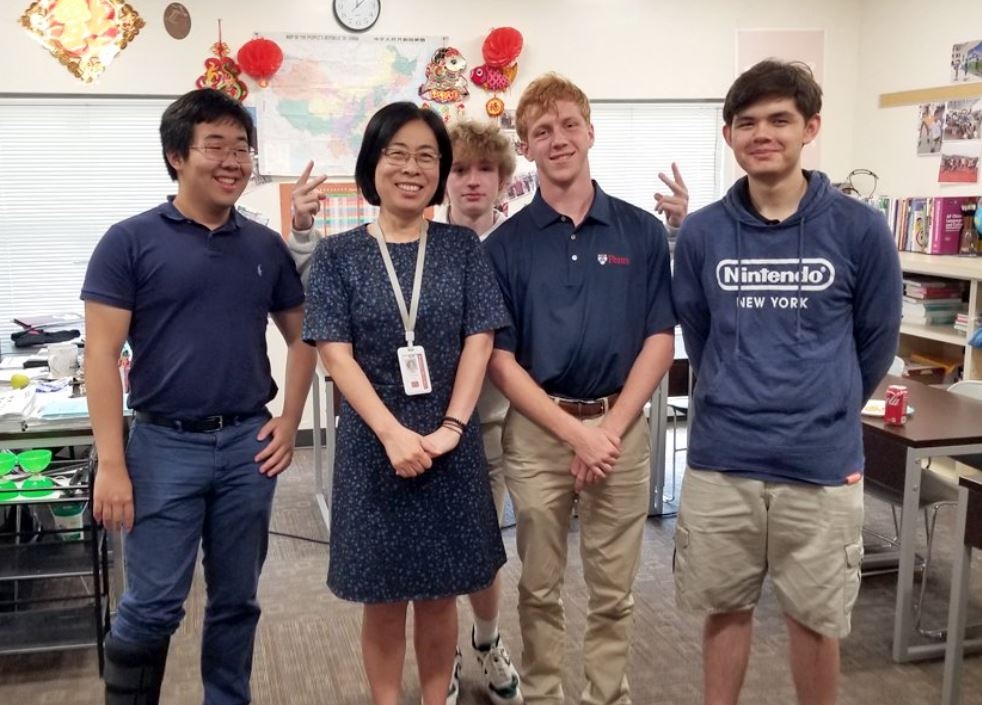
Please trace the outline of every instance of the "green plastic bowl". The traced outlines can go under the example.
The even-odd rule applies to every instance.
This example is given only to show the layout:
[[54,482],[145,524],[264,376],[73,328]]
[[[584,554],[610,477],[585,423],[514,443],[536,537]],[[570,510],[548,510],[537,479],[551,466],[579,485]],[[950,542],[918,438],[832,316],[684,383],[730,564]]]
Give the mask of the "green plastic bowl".
[[6,475],[14,468],[17,463],[17,458],[15,454],[8,452],[0,452],[0,476]]
[[22,482],[20,491],[23,496],[29,498],[45,497],[53,493],[56,486],[52,478],[41,475],[29,477]]
[[52,457],[52,451],[45,449],[23,451],[17,455],[17,461],[21,468],[27,472],[34,473],[39,473],[46,469],[50,464]]
[[0,503],[7,501],[13,501],[19,498],[19,489],[13,481],[7,480],[0,480]]

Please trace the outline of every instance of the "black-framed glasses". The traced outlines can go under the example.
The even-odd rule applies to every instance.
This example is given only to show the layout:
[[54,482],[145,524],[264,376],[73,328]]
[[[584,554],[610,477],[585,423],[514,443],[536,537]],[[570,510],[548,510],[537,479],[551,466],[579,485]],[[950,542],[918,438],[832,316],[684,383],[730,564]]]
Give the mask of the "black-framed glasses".
[[238,164],[250,164],[255,154],[255,150],[250,147],[234,146],[203,145],[189,147],[203,154],[201,155],[210,161],[219,162],[225,162],[230,155]]
[[413,153],[401,148],[383,148],[382,153],[390,164],[398,166],[405,166],[409,164],[410,159],[414,159],[421,169],[430,169],[434,168],[438,165],[440,157],[440,153],[429,151],[424,151]]

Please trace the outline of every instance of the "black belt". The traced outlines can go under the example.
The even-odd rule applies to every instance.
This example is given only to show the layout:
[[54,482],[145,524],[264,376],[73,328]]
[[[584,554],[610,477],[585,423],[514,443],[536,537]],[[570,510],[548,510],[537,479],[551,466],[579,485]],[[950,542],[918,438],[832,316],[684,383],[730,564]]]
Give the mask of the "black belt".
[[267,411],[240,414],[218,415],[195,419],[176,419],[145,412],[135,411],[133,415],[138,422],[161,426],[179,431],[199,433],[214,433],[228,426],[236,425]]

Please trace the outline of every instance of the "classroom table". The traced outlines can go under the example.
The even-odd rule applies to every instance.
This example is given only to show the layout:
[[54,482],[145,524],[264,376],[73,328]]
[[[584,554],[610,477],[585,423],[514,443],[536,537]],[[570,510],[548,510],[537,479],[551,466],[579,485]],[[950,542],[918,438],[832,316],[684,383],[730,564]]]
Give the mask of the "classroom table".
[[[940,657],[945,649],[944,643],[915,643],[913,581],[916,558],[917,528],[922,475],[921,460],[941,456],[959,456],[982,453],[982,401],[914,382],[904,378],[889,375],[881,382],[873,398],[883,398],[888,384],[904,384],[909,390],[908,404],[915,409],[904,426],[885,425],[881,418],[863,416],[866,462],[865,481],[895,494],[903,506],[899,540],[899,561],[892,655],[896,663]],[[964,642],[964,648],[975,650],[982,646],[982,638]]]
[[959,479],[957,513],[956,536],[962,545],[960,550],[956,552],[949,601],[949,610],[942,694],[942,705],[957,705],[960,701],[960,679],[965,642],[964,638],[967,603],[969,592],[970,565],[972,549],[982,549],[982,482],[964,477]]

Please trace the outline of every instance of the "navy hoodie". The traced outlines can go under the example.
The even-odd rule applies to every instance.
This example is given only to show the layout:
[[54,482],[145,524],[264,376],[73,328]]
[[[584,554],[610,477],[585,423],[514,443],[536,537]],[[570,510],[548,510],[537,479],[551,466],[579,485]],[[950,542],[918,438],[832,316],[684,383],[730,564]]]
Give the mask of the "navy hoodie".
[[694,417],[690,428],[688,462],[693,468],[726,471],[761,480],[836,485],[864,468],[860,412],[896,355],[901,314],[902,288],[898,254],[883,215],[832,188],[826,174],[807,172],[808,188],[796,214],[779,223],[767,223],[748,208],[747,177],[737,182],[723,199],[688,216],[681,227],[675,254],[673,299],[697,382],[694,391]]

